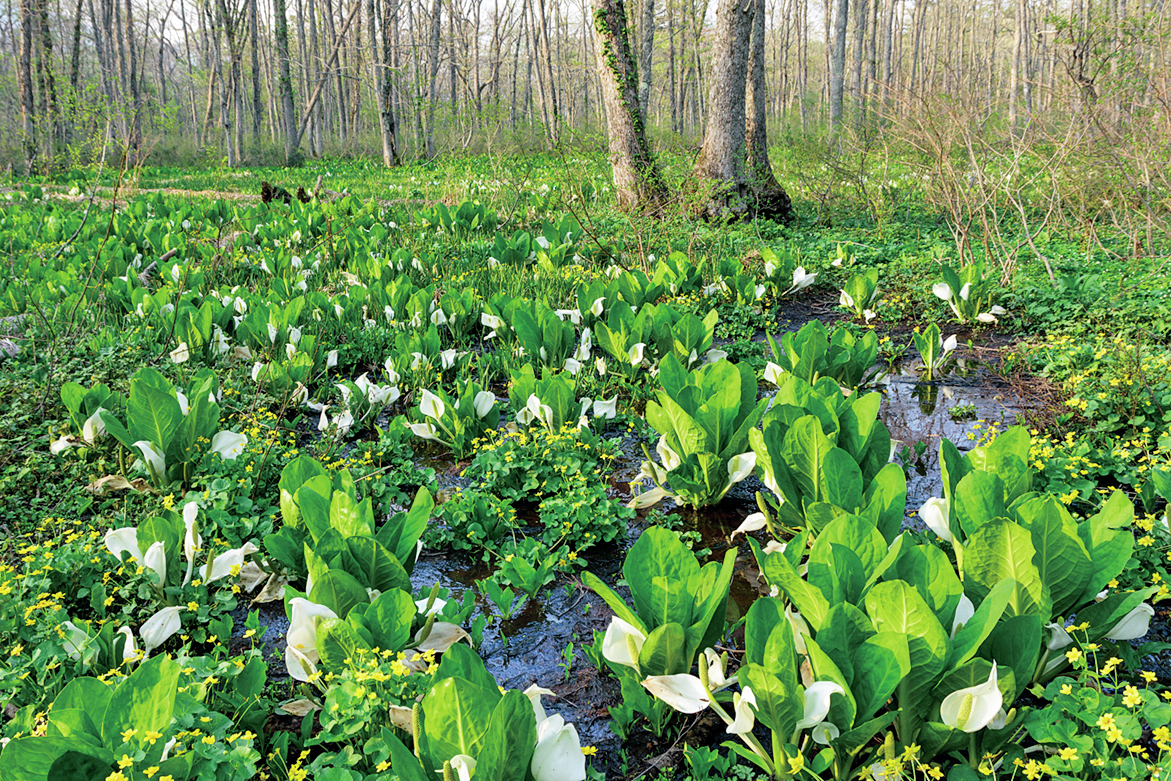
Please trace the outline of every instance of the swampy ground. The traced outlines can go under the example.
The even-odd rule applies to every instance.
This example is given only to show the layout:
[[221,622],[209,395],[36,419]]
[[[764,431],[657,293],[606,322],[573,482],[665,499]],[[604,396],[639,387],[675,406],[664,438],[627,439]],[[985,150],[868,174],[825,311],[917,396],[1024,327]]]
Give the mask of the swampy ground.
[[[882,394],[880,414],[908,483],[904,527],[915,541],[935,541],[916,510],[944,492],[938,450],[945,439],[965,452],[1017,424],[1029,428],[1036,489],[1055,495],[1079,518],[1095,513],[1106,491],[1121,489],[1137,504],[1136,552],[1112,588],[1133,589],[1166,581],[1168,537],[1151,473],[1168,463],[1171,444],[1168,284],[1159,257],[1128,255],[1123,237],[1093,245],[1073,226],[1035,239],[1038,252],[979,259],[999,281],[991,301],[1005,310],[995,323],[959,322],[934,290],[944,265],[962,266],[947,222],[901,174],[902,194],[880,211],[842,198],[830,208],[799,196],[797,223],[710,224],[681,212],[643,220],[614,210],[602,159],[544,159],[519,179],[508,159],[481,157],[384,171],[352,161],[314,163],[305,169],[200,172],[148,167],[120,180],[108,172],[78,184],[10,182],[0,212],[0,241],[11,249],[0,294],[5,337],[0,354],[0,551],[9,585],[0,592],[0,694],[7,720],[44,707],[87,663],[71,657],[55,629],[68,620],[96,637],[104,625],[138,627],[162,604],[184,605],[182,628],[157,650],[208,661],[254,652],[267,664],[261,746],[284,734],[320,755],[339,746],[309,740],[322,732],[303,703],[323,704],[326,689],[289,678],[285,657],[290,618],[279,584],[307,591],[306,570],[279,564],[272,539],[285,524],[281,473],[302,455],[316,458],[333,477],[345,472],[382,521],[409,508],[419,488],[436,498],[409,581],[415,598],[447,600],[442,617],[462,625],[499,687],[522,690],[535,683],[556,693],[545,705],[574,724],[595,770],[617,779],[687,772],[682,746],[717,746],[727,735],[711,713],[681,718],[661,737],[638,726],[623,740],[610,728],[610,710],[623,702],[616,678],[593,664],[613,612],[580,578],[587,569],[628,597],[621,571],[627,552],[648,525],[669,527],[706,563],[737,551],[723,649],[743,647],[742,617],[767,589],[745,536],[730,537],[768,491],[757,475],[747,477],[716,503],[695,510],[667,501],[635,513],[624,506],[654,485],[638,475],[659,437],[645,415],[659,388],[653,360],[627,372],[597,341],[574,374],[516,347],[492,321],[517,310],[588,310],[590,287],[636,271],[642,286],[623,295],[631,307],[668,306],[679,315],[718,316],[708,347],[753,370],[763,399],[777,391],[764,378],[775,340],[816,320],[857,340],[877,335],[878,349],[869,381],[852,392]],[[177,388],[191,388],[206,367],[214,374],[221,428],[248,437],[234,458],[211,457],[208,441],[189,443],[191,469],[157,478],[139,453],[107,437],[58,451],[51,443],[86,434],[68,384],[124,396],[142,367],[152,367]],[[197,503],[203,538],[227,550],[253,543],[270,579],[265,602],[240,585],[163,587],[109,556],[101,541],[108,530],[140,525]],[[541,430],[512,391],[526,365],[572,384],[572,399],[616,400],[614,415],[588,410],[590,438]],[[413,436],[424,391],[443,391],[450,405],[471,382],[495,398],[500,420],[458,447]],[[928,380],[912,338],[934,325],[958,340],[949,361]],[[260,181],[309,186],[320,174],[330,193],[309,204],[259,203]],[[841,288],[871,269],[879,274],[868,317],[840,304]],[[343,383],[362,380],[398,388],[389,404],[358,408]],[[228,301],[214,323],[230,342],[199,344],[197,314],[207,300]],[[813,285],[792,292],[767,280],[776,259],[817,275]],[[552,566],[531,597],[504,565],[514,557]],[[1166,677],[1162,647],[1149,645],[1144,668]],[[1165,640],[1171,631],[1160,607],[1147,639]],[[541,486],[517,487],[526,474],[541,474]],[[576,356],[583,328],[570,328]],[[262,310],[264,325],[243,325]],[[302,352],[309,368],[292,373]]]

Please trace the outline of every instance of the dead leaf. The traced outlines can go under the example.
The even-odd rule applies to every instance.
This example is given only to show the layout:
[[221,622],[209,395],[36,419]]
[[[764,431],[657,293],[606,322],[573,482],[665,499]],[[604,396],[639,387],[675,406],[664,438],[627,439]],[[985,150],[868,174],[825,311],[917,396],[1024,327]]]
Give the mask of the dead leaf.
[[122,475],[110,475],[101,478],[85,486],[85,490],[97,496],[101,496],[110,491],[123,491],[148,492],[152,490],[150,486],[145,479],[139,477],[130,482]]
[[[467,640],[468,644],[472,644],[470,635],[457,625],[446,622],[434,622],[428,636],[418,645],[416,650],[421,653],[428,651],[433,651],[437,653],[442,653],[461,640]],[[420,639],[416,634],[416,640]]]
[[395,705],[389,706],[389,716],[392,725],[410,734],[413,729],[412,725],[413,713],[413,709]]
[[283,600],[284,596],[284,588],[288,581],[287,577],[273,573],[258,594],[252,601],[253,604],[268,603]]
[[299,699],[283,703],[278,706],[278,710],[295,717],[303,717],[308,713],[317,710],[321,710],[320,705],[308,699]]

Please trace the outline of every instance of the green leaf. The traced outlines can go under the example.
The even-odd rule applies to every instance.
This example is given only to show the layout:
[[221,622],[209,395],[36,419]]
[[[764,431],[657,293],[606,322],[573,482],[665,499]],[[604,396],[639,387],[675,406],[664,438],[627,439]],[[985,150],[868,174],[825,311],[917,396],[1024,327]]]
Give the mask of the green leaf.
[[1008,579],[1015,581],[1015,590],[1005,611],[1008,616],[1035,614],[1047,620],[1051,613],[1052,601],[1047,587],[1033,561],[1036,552],[1029,532],[1016,523],[1002,519],[997,519],[984,524],[968,539],[964,554],[964,580],[966,589],[974,601],[983,600],[998,582]]
[[857,712],[857,705],[848,680],[832,660],[817,644],[812,638],[804,638],[814,678],[819,681],[824,680],[832,681],[842,687],[844,693],[831,697],[829,715],[826,719],[836,725],[853,725]]
[[320,475],[310,479],[295,493],[295,499],[301,516],[315,543],[330,530],[330,502],[333,491],[332,483],[327,475]]
[[914,586],[945,627],[950,627],[963,592],[963,587],[947,555],[940,549],[930,545],[920,545],[905,549],[895,566],[895,575]]
[[180,671],[179,665],[168,657],[160,655],[146,660],[118,686],[111,696],[102,724],[102,740],[105,745],[118,745],[121,741],[121,733],[133,728],[142,733],[152,731],[163,732],[170,724],[173,714]]
[[781,679],[762,666],[748,663],[740,668],[738,674],[741,687],[750,687],[756,700],[756,718],[769,729],[787,736],[793,733],[801,711],[801,704],[794,689],[785,686]]
[[[672,621],[686,625],[690,625],[690,594],[683,594],[689,581],[701,569],[694,555],[673,532],[653,525],[643,533],[628,553],[623,568],[623,573],[630,589],[635,608],[643,623],[650,629]],[[677,604],[687,604],[688,616],[682,617],[682,607],[676,608]],[[675,585],[675,593],[665,593]]]
[[319,580],[314,582],[309,597],[311,602],[329,607],[340,618],[344,619],[354,605],[370,601],[365,589],[352,575],[343,570],[331,569]]
[[831,605],[820,590],[803,579],[781,551],[764,555],[756,541],[749,537],[749,544],[763,573],[770,586],[776,586],[786,594],[809,624],[814,632],[818,631]]
[[677,623],[668,623],[659,626],[648,635],[639,654],[639,672],[644,675],[670,675],[689,672],[692,660],[687,654],[687,645],[686,634],[682,625]]
[[913,735],[920,720],[932,687],[943,670],[949,650],[949,638],[934,613],[914,588],[903,581],[889,581],[875,585],[865,598],[866,611],[872,619],[877,632],[894,632],[906,635],[911,669],[898,690],[898,706],[901,711],[902,734]]
[[[981,656],[995,660],[1000,664],[1000,674],[998,684],[1004,694],[1005,703],[1015,702],[1033,677],[1042,647],[1043,618],[1036,615],[1010,617],[999,623],[981,647]],[[985,668],[982,680],[987,680],[989,670]],[[1014,675],[1010,676],[1003,674],[1010,669]]]
[[1007,579],[996,584],[979,604],[971,618],[956,632],[952,642],[952,655],[948,665],[955,666],[965,663],[974,656],[982,644],[995,628],[1016,588],[1015,580]]
[[131,383],[131,391],[127,406],[128,428],[134,441],[146,440],[152,443],[161,453],[167,453],[184,418],[177,399],[172,393],[155,387],[136,378]]
[[[344,569],[356,577],[359,582],[367,588],[382,592],[394,589],[401,589],[409,593],[411,589],[410,579],[400,562],[379,543],[375,538],[367,536],[352,536],[345,541],[349,551],[343,555]],[[338,492],[334,497],[342,495]]]
[[428,748],[431,764],[435,767],[442,767],[443,762],[459,754],[477,757],[480,753],[492,722],[492,714],[501,697],[494,683],[489,690],[463,678],[449,677],[435,683],[423,700],[422,706],[425,719]]
[[[11,740],[0,754],[0,781],[55,781],[59,776],[52,772],[56,762],[70,752],[82,753],[106,764],[108,770],[115,760],[113,753],[103,748],[92,748],[74,738],[45,736],[39,737],[28,736]],[[98,776],[90,775],[85,781]]]
[[981,525],[993,519],[1006,517],[1004,498],[1004,484],[998,476],[983,471],[974,471],[969,473],[960,480],[955,490],[954,500],[956,518],[967,537],[973,535]]
[[317,639],[316,646],[323,668],[338,671],[346,669],[359,663],[362,651],[369,651],[370,647],[347,620],[341,619],[325,618],[320,621],[317,628]]
[[112,696],[112,690],[108,685],[93,677],[78,677],[69,682],[54,699],[52,709],[81,709],[87,713],[95,726],[103,723],[106,710]]
[[366,611],[364,617],[378,647],[383,650],[400,651],[407,645],[411,638],[410,631],[414,617],[418,611],[410,593],[401,589],[392,589],[384,592],[374,599]]
[[506,693],[492,712],[488,731],[481,750],[476,760],[475,778],[479,781],[524,781],[531,765],[537,737],[533,706],[528,697],[518,691],[513,690]]
[[909,645],[906,634],[898,632],[880,632],[864,640],[856,649],[853,656],[854,677],[850,688],[857,704],[857,720],[869,720],[890,698],[901,680],[909,674],[911,669]]
[[371,498],[367,498],[360,503],[342,491],[333,491],[329,514],[330,525],[346,538],[358,535],[373,537],[375,532],[374,527]]
[[763,597],[753,602],[748,611],[745,624],[745,663],[766,664],[765,651],[766,645],[773,630],[783,622],[787,622],[784,613],[784,603],[775,597]]
[[1033,560],[1042,579],[1048,587],[1053,601],[1053,611],[1058,615],[1064,615],[1073,607],[1093,576],[1094,565],[1086,548],[1078,534],[1078,525],[1057,498],[1050,494],[1029,500],[1015,509],[1018,523],[1030,532],[1036,552]]
[[819,421],[810,414],[797,420],[790,428],[784,440],[783,455],[785,461],[792,471],[797,487],[808,501],[816,501],[821,499],[821,487],[823,483],[820,475],[825,455],[834,446],[823,432]]
[[313,478],[319,476],[326,476],[326,470],[314,459],[305,455],[301,455],[292,461],[282,470],[279,485],[281,515],[284,525],[296,526],[300,523],[301,515],[299,507],[294,497],[301,486]]

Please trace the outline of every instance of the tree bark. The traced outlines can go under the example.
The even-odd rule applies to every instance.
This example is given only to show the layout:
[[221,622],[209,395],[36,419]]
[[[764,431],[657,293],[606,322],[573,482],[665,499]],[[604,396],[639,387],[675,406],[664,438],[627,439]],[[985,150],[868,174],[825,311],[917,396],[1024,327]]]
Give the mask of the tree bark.
[[835,127],[840,124],[843,112],[843,103],[849,0],[837,0],[835,9],[833,45],[830,63],[829,95],[831,124]]
[[657,208],[667,199],[668,193],[646,139],[643,113],[640,103],[637,69],[630,48],[623,0],[592,0],[597,65],[601,79],[603,100],[606,108],[609,132],[610,159],[619,207],[625,210],[641,210]]
[[769,156],[766,121],[767,115],[767,95],[765,79],[765,0],[754,0],[755,7],[751,32],[751,50],[746,92],[746,142],[748,173],[753,192],[755,215],[788,223],[794,216],[790,198],[775,177]]
[[281,109],[281,121],[284,138],[286,165],[295,165],[300,162],[295,143],[296,127],[292,80],[290,70],[290,60],[288,34],[286,0],[273,0],[274,29],[278,63],[278,87]]
[[716,219],[751,217],[753,201],[745,170],[745,148],[746,132],[745,99],[751,28],[755,0],[720,0],[716,15],[716,25],[711,54],[711,76],[703,143],[694,171],[696,178],[713,183],[716,188],[704,208],[709,217]]
[[22,126],[26,173],[31,175],[37,171],[37,135],[36,130],[37,122],[32,67],[34,0],[21,0],[20,10],[21,24],[20,52],[19,59],[20,97],[22,116]]

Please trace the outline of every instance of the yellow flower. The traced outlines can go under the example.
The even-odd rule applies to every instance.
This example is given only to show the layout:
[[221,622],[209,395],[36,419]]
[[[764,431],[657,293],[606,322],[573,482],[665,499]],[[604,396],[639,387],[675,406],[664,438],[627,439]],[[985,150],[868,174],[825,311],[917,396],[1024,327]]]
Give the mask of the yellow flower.
[[381,773],[387,771],[390,767],[390,763],[387,761],[382,761],[376,765],[376,770]]
[[209,735],[202,738],[202,743],[209,745],[213,745],[215,742],[215,736]]
[[804,756],[798,753],[795,757],[788,759],[789,769],[790,775],[795,775],[801,772],[804,767]]
[[1075,664],[1082,659],[1083,655],[1080,649],[1074,648],[1065,653],[1066,658],[1070,664]]
[[134,760],[129,756],[125,754],[117,762],[119,769],[124,769],[134,764]]
[[1072,694],[1072,688],[1071,684],[1063,684],[1060,688],[1060,693],[1064,695],[1068,695]]
[[1137,688],[1131,684],[1125,687],[1122,701],[1125,706],[1129,708],[1133,708],[1136,707],[1142,703],[1142,699]]
[[131,728],[121,733],[122,742],[129,742],[132,737],[138,733],[136,729]]
[[594,746],[585,746],[581,748],[581,750],[584,756],[593,756],[597,754],[597,748]]
[[1072,761],[1077,759],[1078,755],[1078,749],[1071,747],[1064,747],[1060,750],[1059,755],[1060,759],[1067,761]]
[[187,605],[187,609],[193,612],[198,611],[199,607],[198,602],[194,601],[190,601]]
[[15,657],[21,655],[23,648],[22,644],[18,643],[11,649],[10,653],[10,657]]
[[1157,681],[1157,676],[1155,673],[1148,671],[1142,671],[1140,674],[1144,681],[1149,684]]
[[1096,722],[1096,726],[1104,730],[1107,730],[1115,726],[1115,718],[1111,713],[1107,712],[1107,713],[1102,714]]
[[159,766],[151,766],[143,771],[143,774],[148,778],[152,778],[159,770]]

